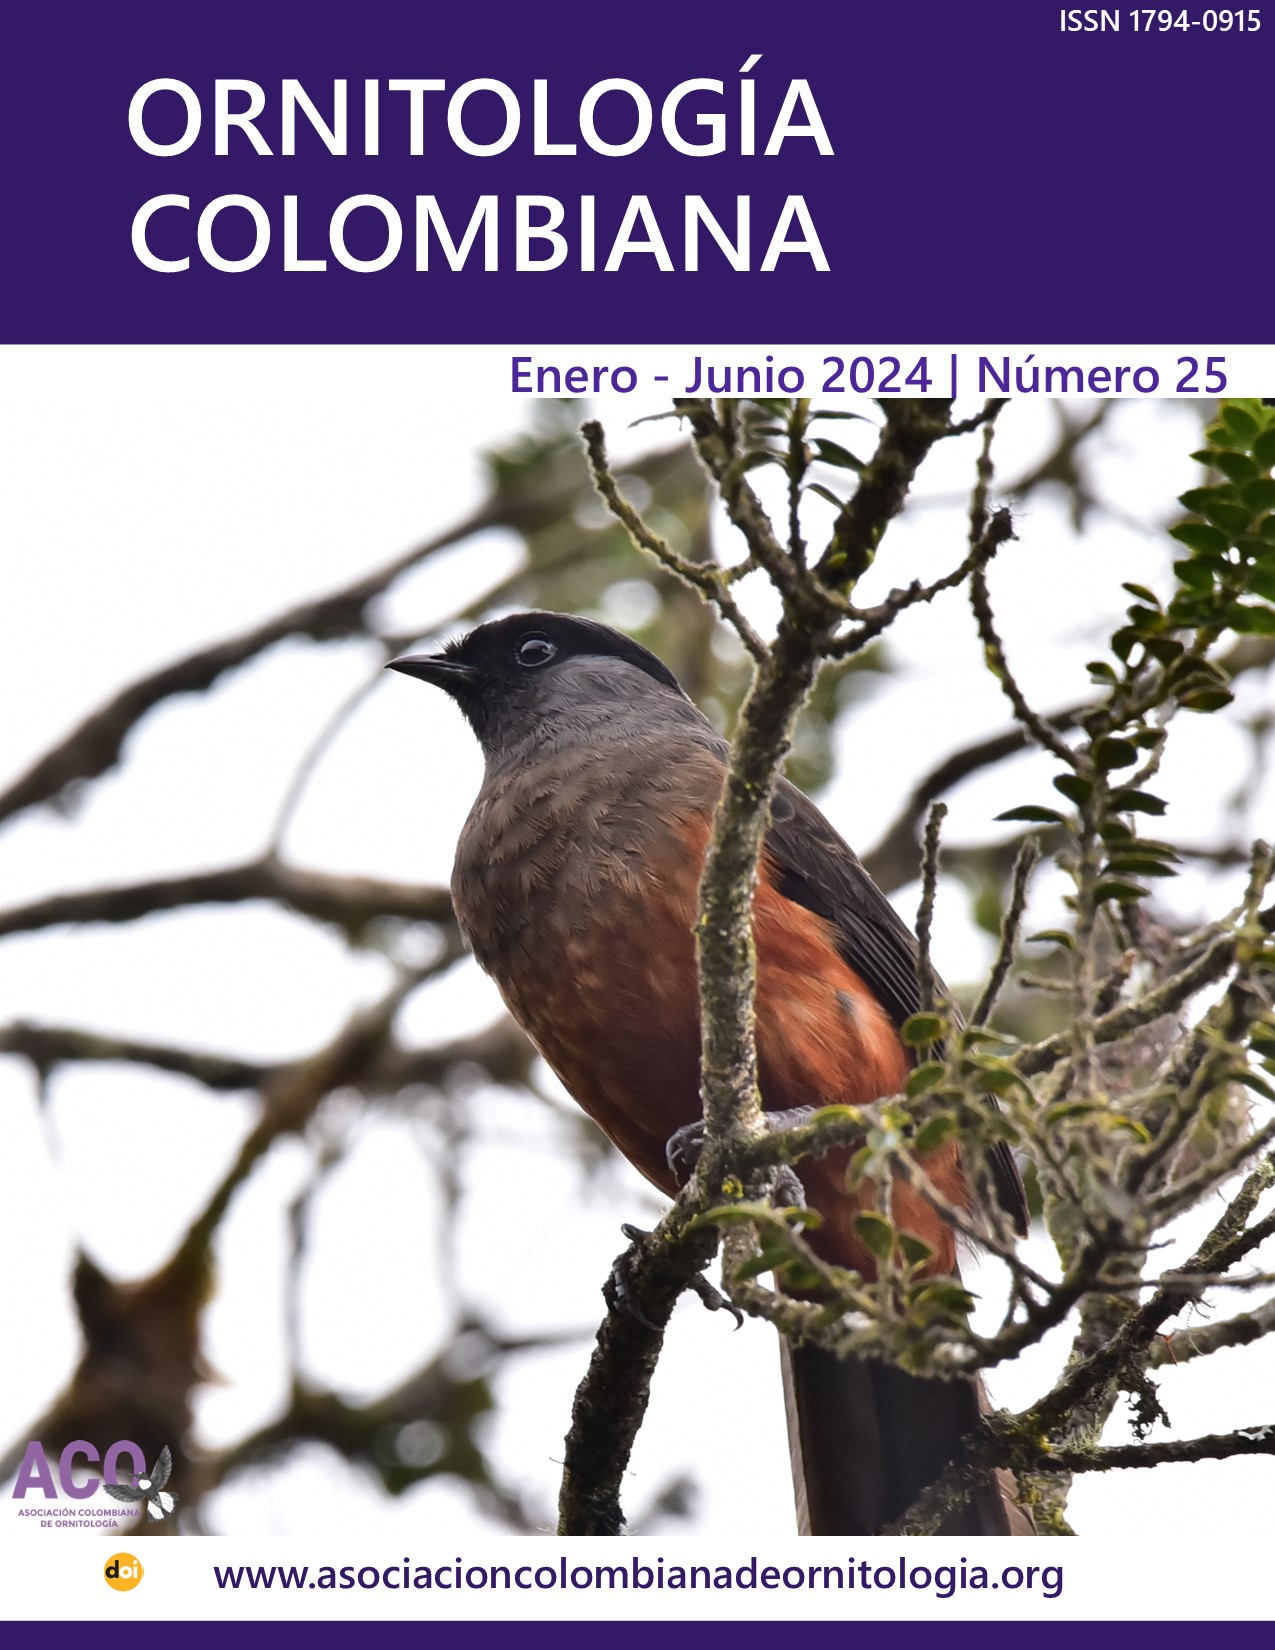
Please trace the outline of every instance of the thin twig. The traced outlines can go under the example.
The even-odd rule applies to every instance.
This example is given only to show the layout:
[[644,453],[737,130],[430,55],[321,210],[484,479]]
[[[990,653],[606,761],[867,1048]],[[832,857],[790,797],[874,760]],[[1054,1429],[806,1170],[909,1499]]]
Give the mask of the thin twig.
[[946,803],[936,802],[931,806],[925,830],[921,877],[922,889],[916,920],[917,949],[916,966],[919,1012],[928,1013],[934,1009],[937,995],[936,976],[931,957],[932,924],[937,891],[941,827],[948,811]]
[[1030,878],[1040,854],[1039,842],[1033,836],[1023,843],[1013,870],[1010,900],[1002,921],[997,956],[984,988],[973,1011],[971,1024],[978,1026],[987,1025],[1014,960],[1021,921],[1025,909]]
[[1047,721],[1031,708],[1007,663],[1003,645],[995,627],[985,573],[980,565],[972,570],[969,586],[971,604],[983,644],[988,667],[1001,686],[1013,709],[1017,719],[1043,749],[1049,751],[1073,770],[1078,766],[1078,756],[1056,733]]
[[609,510],[624,527],[635,545],[649,554],[678,579],[710,602],[734,628],[745,648],[758,663],[767,657],[766,645],[744,615],[731,593],[720,569],[712,563],[694,561],[682,556],[651,530],[640,515],[622,495],[609,467],[602,424],[588,420],[581,427],[594,486]]

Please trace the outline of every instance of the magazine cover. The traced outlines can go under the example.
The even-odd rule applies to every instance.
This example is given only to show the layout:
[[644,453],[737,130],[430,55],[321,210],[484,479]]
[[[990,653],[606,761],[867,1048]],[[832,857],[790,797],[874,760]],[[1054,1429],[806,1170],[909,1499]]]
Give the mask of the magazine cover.
[[209,1645],[244,1627],[335,1646],[362,1634],[513,1632],[556,1646],[716,1631],[743,1645],[788,1629],[832,1644],[862,1621],[992,1644],[1027,1630],[1057,1644],[1081,1623],[1269,1620],[1265,1557],[1275,1441],[1275,329],[1271,301],[1269,140],[1275,9],[1061,7],[1043,0],[857,0],[805,8],[441,9],[402,1],[101,7],[72,3],[7,19],[0,760],[0,1314],[0,1566],[6,1617],[29,1632],[67,1621],[119,1643],[156,1628]]

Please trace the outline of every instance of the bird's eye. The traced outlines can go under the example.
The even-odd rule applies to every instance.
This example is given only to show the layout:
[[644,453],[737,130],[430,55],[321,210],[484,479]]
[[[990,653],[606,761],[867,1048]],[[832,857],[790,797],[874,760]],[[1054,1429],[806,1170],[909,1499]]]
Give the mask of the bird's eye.
[[548,638],[538,634],[525,636],[519,643],[516,650],[516,660],[523,668],[536,668],[546,664],[555,657],[558,649]]

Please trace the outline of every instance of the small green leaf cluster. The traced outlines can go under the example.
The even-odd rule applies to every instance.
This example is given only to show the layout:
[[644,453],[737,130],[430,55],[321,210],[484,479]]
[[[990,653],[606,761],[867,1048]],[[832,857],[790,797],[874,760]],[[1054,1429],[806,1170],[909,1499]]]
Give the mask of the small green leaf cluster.
[[734,480],[769,464],[784,469],[789,484],[803,494],[813,494],[840,510],[846,501],[825,483],[807,480],[807,472],[817,465],[856,475],[863,473],[864,461],[834,439],[809,435],[810,427],[819,420],[870,423],[862,414],[810,407],[807,402],[764,398],[744,398],[738,404],[743,450],[728,472],[726,480]]
[[[1192,455],[1221,479],[1183,494],[1180,501],[1192,516],[1170,530],[1187,554],[1174,562],[1175,588],[1167,603],[1142,584],[1126,583],[1132,602],[1111,639],[1112,660],[1092,660],[1087,673],[1104,695],[1080,720],[1088,739],[1075,748],[1073,764],[1052,783],[1079,812],[1080,826],[1055,808],[1027,805],[1003,812],[999,819],[1062,827],[1091,842],[1097,853],[1064,854],[1059,861],[1074,874],[1085,873],[1091,905],[1126,905],[1147,897],[1149,880],[1173,876],[1179,858],[1171,844],[1137,833],[1138,816],[1163,816],[1166,802],[1145,784],[1156,771],[1169,719],[1178,709],[1207,715],[1232,701],[1227,672],[1209,655],[1224,631],[1275,636],[1275,410],[1257,401],[1226,402],[1206,434],[1206,447]],[[1045,937],[1064,944],[1066,936],[1055,931]]]
[[[1174,564],[1179,587],[1163,617],[1168,624],[1217,632],[1225,628],[1242,634],[1275,635],[1275,432],[1275,409],[1254,400],[1225,402],[1216,421],[1206,431],[1206,446],[1192,455],[1221,479],[1182,494],[1180,501],[1192,517],[1170,530],[1173,536],[1189,553]],[[1216,709],[1211,690],[1203,683],[1204,704],[1188,704],[1187,709]]]

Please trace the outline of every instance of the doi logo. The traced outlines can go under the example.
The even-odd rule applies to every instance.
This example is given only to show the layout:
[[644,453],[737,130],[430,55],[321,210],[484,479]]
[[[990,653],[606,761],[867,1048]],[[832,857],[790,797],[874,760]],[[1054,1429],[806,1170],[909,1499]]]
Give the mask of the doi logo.
[[115,1590],[123,1592],[131,1590],[139,1584],[143,1576],[143,1567],[141,1561],[130,1553],[117,1553],[107,1560],[104,1569],[104,1577],[108,1585]]

